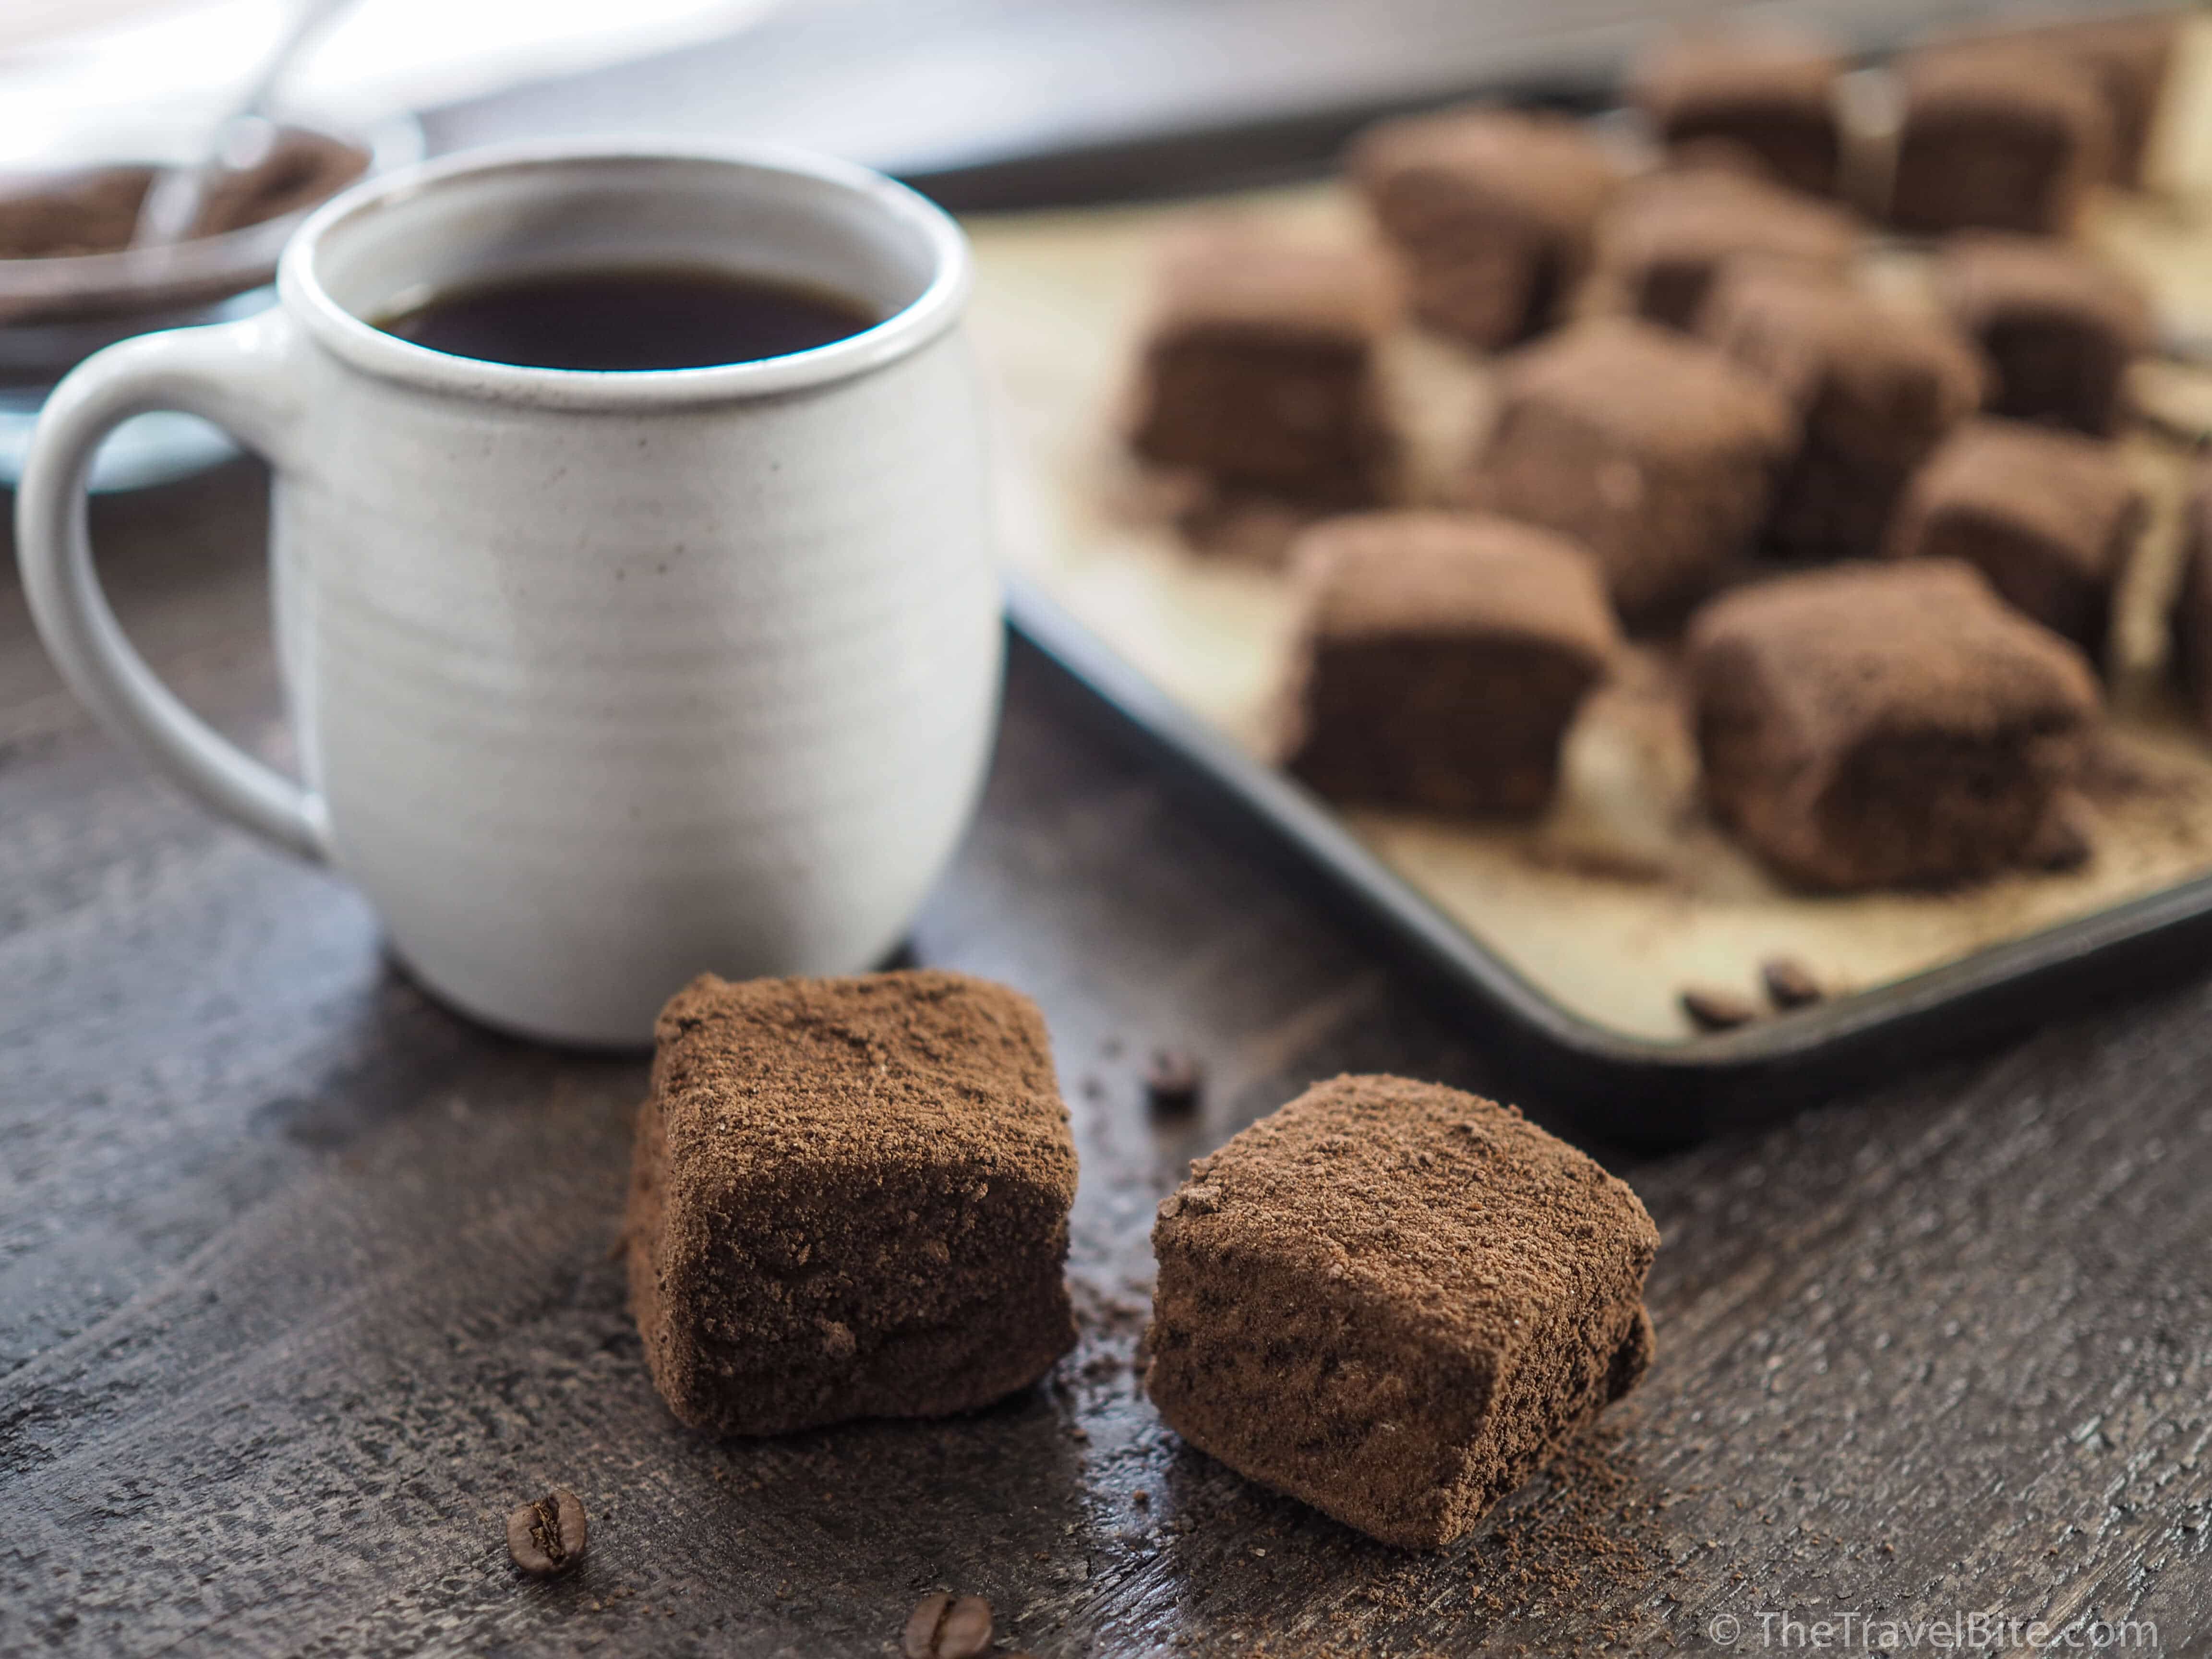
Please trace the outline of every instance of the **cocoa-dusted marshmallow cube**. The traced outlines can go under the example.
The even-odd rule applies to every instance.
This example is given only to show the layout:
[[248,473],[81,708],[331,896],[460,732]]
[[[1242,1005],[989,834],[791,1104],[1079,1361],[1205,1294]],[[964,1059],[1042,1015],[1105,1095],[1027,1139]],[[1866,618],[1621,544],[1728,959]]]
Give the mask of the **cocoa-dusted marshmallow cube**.
[[1588,267],[1592,227],[1619,180],[1615,163],[1581,124],[1555,113],[1476,107],[1382,122],[1362,133],[1349,154],[1350,173],[1379,226],[1404,259],[1413,314],[1437,331],[1486,349],[1516,343],[1549,325]]
[[1996,415],[2053,424],[2097,436],[2110,435],[2119,422],[2127,368],[2153,342],[2153,314],[2142,285],[2090,251],[2049,238],[1973,231],[1946,240],[1935,269],[1935,289],[1948,313],[1978,340],[1994,368],[1990,408]]
[[1304,611],[1292,769],[1322,794],[1341,801],[1451,814],[1534,814],[1549,803],[1557,785],[1562,738],[1585,696],[1604,675],[1618,635],[1599,568],[1588,551],[1553,532],[1498,518],[1406,510],[1328,520],[1306,532],[1292,552]]
[[2106,176],[2125,187],[2142,185],[2166,89],[2183,14],[2178,7],[2125,15],[2051,25],[2027,33],[2031,40],[2071,59],[2094,76],[2106,108],[2112,142]]
[[1468,477],[1468,496],[1492,511],[1554,530],[1588,547],[1597,559],[1617,610],[1633,624],[1659,620],[1710,589],[1746,550],[1767,507],[1773,476],[1796,439],[1792,414],[1778,393],[1707,343],[1625,318],[1595,318],[1522,349],[1504,364],[1497,424]]
[[1757,159],[1776,180],[1796,190],[1820,196],[1835,193],[1842,149],[1835,94],[1840,64],[1833,53],[1820,43],[1775,31],[1738,30],[1675,37],[1644,55],[1631,76],[1627,94],[1663,143],[1680,149],[1717,143],[1733,145]]
[[1510,1108],[1443,1086],[1385,1076],[1344,1076],[1319,1085],[1192,1165],[1190,1178],[1161,1205],[1152,1237],[1158,1275],[1145,1350],[1145,1387],[1164,1418],[1185,1440],[1242,1474],[1393,1546],[1434,1549],[1461,1535],[1543,1464],[1568,1435],[1635,1385],[1648,1365],[1653,1338],[1641,1298],[1659,1235],[1630,1188]]
[[2104,656],[2114,595],[2145,520],[2145,501],[2123,457],[2114,447],[2093,439],[2018,422],[1985,418],[1969,422],[1942,446],[1912,481],[1900,507],[1887,550],[1892,556],[1952,558],[1974,565],[2007,603],[2070,641],[2095,661]]
[[1595,289],[1606,308],[1626,311],[1680,331],[1692,328],[1720,269],[1726,264],[1758,262],[1840,277],[1848,268],[1861,240],[1856,222],[1842,209],[1726,168],[1700,166],[1648,175],[1624,191],[1598,226]]
[[2104,172],[2110,149],[2110,121],[2094,81],[2086,70],[2053,53],[1993,43],[1985,46],[1933,47],[1909,55],[1898,67],[1903,102],[1889,210],[1891,221],[1909,232],[1938,233],[1972,228],[2063,235],[2072,228],[2085,191]]
[[1955,49],[2039,52],[2088,76],[2104,108],[2111,142],[2104,176],[2125,187],[2142,184],[2166,88],[2183,12],[2179,7],[2124,15],[2012,27],[1960,37],[1946,44]]
[[1833,890],[1936,885],[2081,857],[2080,827],[2070,820],[2070,787],[2100,699],[2095,676],[2077,648],[2003,604],[1975,568],[1957,560],[1915,560],[1899,563],[1852,563],[1739,589],[1712,600],[1692,621],[1687,653],[1705,800],[1717,818],[1784,878],[1808,888]]
[[1376,380],[1376,349],[1397,313],[1396,288],[1381,257],[1369,249],[1309,246],[1239,225],[1217,225],[1174,244],[1164,262],[1158,301],[1141,362],[1131,442],[1139,455],[1166,466],[1194,470],[1218,483],[1319,506],[1358,507],[1380,499],[1395,453]]
[[1077,1160],[1042,1018],[1030,1000],[1000,985],[951,972],[919,970],[843,978],[726,981],[705,975],[672,1000],[659,1017],[652,1084],[637,1128],[627,1227],[630,1297],[653,1379],[678,1419],[712,1435],[770,1435],[859,1417],[927,1417],[976,1408],[1036,1381],[1075,1339],[1063,1272]]
[[1802,557],[1867,556],[1877,550],[1895,500],[1917,466],[1980,401],[1987,374],[1977,349],[1958,330],[1940,320],[1899,312],[1838,281],[1791,268],[1751,265],[1726,270],[1700,318],[1700,333],[1736,362],[1771,386],[1798,415],[1799,440],[1780,480],[1766,528],[1775,550]]

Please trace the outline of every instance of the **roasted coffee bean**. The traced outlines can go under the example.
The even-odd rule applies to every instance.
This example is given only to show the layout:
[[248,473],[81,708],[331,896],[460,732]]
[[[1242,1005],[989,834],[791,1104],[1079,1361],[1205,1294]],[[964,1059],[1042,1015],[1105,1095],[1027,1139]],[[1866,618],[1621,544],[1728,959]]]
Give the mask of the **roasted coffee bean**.
[[1152,1109],[1163,1114],[1186,1115],[1197,1110],[1202,1095],[1203,1075],[1197,1060],[1185,1051],[1164,1048],[1155,1052],[1144,1082]]
[[507,1535],[511,1555],[517,1567],[535,1577],[550,1577],[568,1571],[581,1558],[586,1545],[586,1517],[579,1499],[569,1491],[556,1488],[541,1500],[520,1507],[508,1518]]
[[993,1613],[989,1602],[978,1595],[955,1596],[941,1592],[927,1596],[915,1607],[907,1624],[902,1638],[902,1651],[907,1659],[975,1659],[988,1649],[993,1637]]
[[1748,998],[1730,990],[1705,987],[1689,987],[1680,993],[1680,1004],[1691,1021],[1702,1030],[1711,1032],[1745,1026],[1759,1018],[1760,1009]]
[[1820,984],[1803,962],[1792,957],[1775,957],[1763,963],[1759,972],[1767,997],[1778,1009],[1790,1010],[1820,1001],[1825,994]]

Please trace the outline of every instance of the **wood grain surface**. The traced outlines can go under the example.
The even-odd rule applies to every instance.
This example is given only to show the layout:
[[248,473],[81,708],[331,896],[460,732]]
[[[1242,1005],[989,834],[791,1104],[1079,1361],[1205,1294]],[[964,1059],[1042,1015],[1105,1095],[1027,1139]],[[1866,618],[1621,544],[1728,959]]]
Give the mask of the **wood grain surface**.
[[[562,1054],[492,1037],[440,1011],[384,964],[366,907],[343,887],[208,823],[88,726],[38,653],[11,574],[0,579],[0,1653],[872,1655],[891,1651],[911,1604],[938,1587],[988,1595],[1007,1645],[1041,1653],[1713,1650],[1713,1620],[1738,1618],[1739,1652],[1781,1644],[1760,1614],[1926,1620],[1959,1613],[2151,1622],[2160,1654],[2212,1652],[2212,977],[2120,1013],[2050,1030],[2012,1052],[1657,1162],[1603,1155],[1643,1193],[1665,1237],[1650,1290],[1661,1357],[1605,1432],[1468,1544],[1436,1557],[1400,1555],[1257,1489],[1177,1443],[1137,1395],[1129,1363],[1145,1312],[1151,1211],[1191,1158],[1322,1075],[1377,1068],[1482,1087],[1485,1063],[1408,978],[1090,730],[1039,666],[1017,654],[1001,748],[980,822],[913,937],[914,958],[1000,977],[1036,996],[1050,1020],[1084,1160],[1073,1251],[1083,1341],[1044,1386],[978,1416],[714,1446],[680,1429],[652,1392],[612,1260],[640,1061]],[[262,477],[244,465],[95,511],[104,568],[134,635],[196,707],[281,759],[260,556]],[[507,1565],[503,1517],[554,1483],[583,1497],[593,1539],[580,1573],[539,1584]],[[1138,1079],[1156,1043],[1188,1043],[1210,1074],[1204,1110],[1187,1123],[1151,1118]]]

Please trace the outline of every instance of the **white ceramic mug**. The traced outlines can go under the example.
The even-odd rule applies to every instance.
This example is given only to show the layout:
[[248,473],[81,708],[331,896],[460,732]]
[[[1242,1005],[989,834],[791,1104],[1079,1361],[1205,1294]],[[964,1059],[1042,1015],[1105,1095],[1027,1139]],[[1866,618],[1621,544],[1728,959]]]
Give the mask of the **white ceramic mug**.
[[[27,594],[43,639],[74,690],[109,726],[213,810],[347,876],[371,898],[397,956],[435,994],[486,1022],[528,1035],[597,1045],[647,1042],[659,1002],[692,975],[857,971],[892,949],[953,848],[975,800],[994,728],[1002,653],[977,392],[958,323],[969,280],[964,238],[944,213],[863,168],[769,152],[678,153],[562,145],[459,155],[349,191],[304,224],[281,261],[278,307],[248,321],[137,337],[94,356],[66,378],[45,410],[18,497],[18,538]],[[84,524],[87,464],[102,435],[132,414],[188,410],[229,428],[272,462],[271,550],[277,651],[301,764],[296,783],[230,745],[175,701],[125,639],[97,584]],[[465,359],[410,344],[365,320],[451,285],[551,271],[678,264],[802,282],[865,301],[886,321],[816,350],[721,367],[622,374],[550,370]]]

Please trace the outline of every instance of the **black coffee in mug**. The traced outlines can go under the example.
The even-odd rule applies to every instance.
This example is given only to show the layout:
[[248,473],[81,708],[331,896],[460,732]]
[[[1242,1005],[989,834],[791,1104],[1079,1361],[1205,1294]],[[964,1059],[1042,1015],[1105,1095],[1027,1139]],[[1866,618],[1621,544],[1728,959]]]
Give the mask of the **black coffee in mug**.
[[707,268],[658,267],[563,272],[490,281],[448,289],[374,319],[376,327],[411,343],[450,355],[526,367],[589,371],[637,371],[709,367],[776,357],[827,345],[874,326],[881,319],[860,302],[825,289]]

